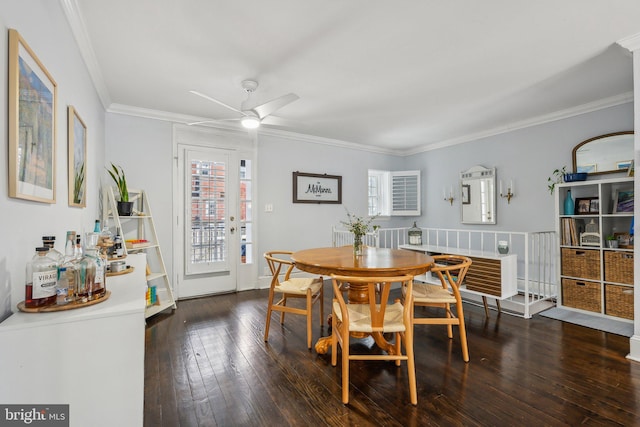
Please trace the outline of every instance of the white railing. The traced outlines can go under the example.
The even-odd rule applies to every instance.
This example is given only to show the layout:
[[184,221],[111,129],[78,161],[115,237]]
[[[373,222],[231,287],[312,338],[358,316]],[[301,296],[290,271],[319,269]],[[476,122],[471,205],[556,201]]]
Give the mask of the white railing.
[[[556,262],[558,249],[557,236],[554,231],[532,232],[519,232],[474,230],[422,228],[423,235],[422,244],[432,246],[456,249],[475,250],[496,253],[498,241],[506,240],[509,245],[509,253],[517,254],[518,295],[501,301],[503,307],[530,319],[534,314],[553,305],[558,291],[557,279],[558,275]],[[408,228],[382,228],[365,236],[365,244],[378,247],[395,248],[408,243]],[[354,235],[348,231],[333,227],[333,246],[352,244]]]

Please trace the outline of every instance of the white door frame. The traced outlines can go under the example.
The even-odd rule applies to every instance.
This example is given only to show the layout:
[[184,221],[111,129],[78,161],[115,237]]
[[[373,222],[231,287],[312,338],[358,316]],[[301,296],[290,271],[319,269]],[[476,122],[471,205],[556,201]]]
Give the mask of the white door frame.
[[[173,275],[174,291],[175,295],[180,295],[180,288],[184,271],[184,224],[183,217],[184,213],[180,211],[185,193],[179,184],[181,180],[179,174],[181,169],[178,164],[180,146],[185,145],[196,147],[204,147],[219,150],[227,150],[234,153],[230,158],[251,158],[254,168],[255,177],[256,141],[256,134],[250,135],[246,132],[199,126],[190,126],[174,124],[173,129],[173,216],[174,220],[173,229],[173,249],[172,254],[174,269]],[[253,289],[257,284],[257,276],[258,262],[254,253],[253,259],[257,260],[252,264],[240,264],[240,257],[236,256],[237,261],[235,270],[236,290]],[[254,227],[253,247],[257,249],[257,227]],[[234,233],[235,237],[238,241],[236,247],[240,247],[240,233]],[[253,200],[256,200],[256,185],[253,184]]]

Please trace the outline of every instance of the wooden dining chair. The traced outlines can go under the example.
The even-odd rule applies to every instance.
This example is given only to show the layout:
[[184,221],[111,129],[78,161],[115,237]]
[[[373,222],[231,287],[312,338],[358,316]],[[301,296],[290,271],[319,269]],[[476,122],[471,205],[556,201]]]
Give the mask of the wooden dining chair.
[[[280,323],[284,325],[285,313],[305,315],[307,327],[307,347],[311,350],[312,340],[312,307],[315,302],[319,300],[320,312],[320,324],[322,324],[324,315],[323,310],[323,277],[317,277],[291,278],[291,274],[295,267],[290,258],[292,251],[269,251],[264,254],[272,276],[269,293],[264,339],[266,343],[268,339],[272,311],[280,312]],[[305,299],[305,304],[304,308],[292,306],[287,306],[287,299]],[[279,293],[280,299],[274,303],[275,295]]]
[[[417,405],[417,395],[413,340],[413,330],[411,324],[411,292],[413,284],[413,277],[409,275],[390,277],[357,277],[332,275],[332,282],[334,293],[332,308],[333,321],[332,326],[332,351],[331,362],[333,366],[337,366],[337,358],[338,344],[341,348],[342,384],[342,402],[347,405],[349,401],[349,368],[351,360],[390,360],[395,361],[396,366],[400,366],[403,359],[407,361],[410,400],[413,405]],[[384,344],[391,344],[383,354],[351,354],[349,346],[352,332],[375,335],[376,341],[384,339],[383,334],[392,333],[395,338],[394,342]],[[368,303],[346,303],[342,292],[346,284],[365,284],[368,288]],[[389,295],[392,283],[399,283],[409,292],[404,305],[398,299],[389,304]],[[403,355],[402,346],[405,350]]]
[[[459,288],[462,284],[472,262],[468,257],[456,255],[434,255],[434,265],[430,271],[440,279],[441,285],[416,283],[413,287],[413,324],[430,324],[447,325],[448,338],[453,338],[452,326],[458,324],[463,358],[465,362],[469,362],[469,356],[464,318],[463,306]],[[444,309],[445,317],[417,317],[415,306],[438,307]],[[456,305],[456,314],[452,310],[451,305]],[[402,292],[406,296],[408,289]]]

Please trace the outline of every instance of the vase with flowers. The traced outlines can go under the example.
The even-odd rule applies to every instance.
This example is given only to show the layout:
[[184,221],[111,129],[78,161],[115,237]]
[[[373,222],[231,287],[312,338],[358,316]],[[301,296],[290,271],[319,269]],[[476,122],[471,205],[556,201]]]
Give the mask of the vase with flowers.
[[347,210],[347,221],[340,221],[354,236],[353,244],[354,256],[358,256],[362,255],[363,243],[363,237],[370,231],[370,227],[374,231],[380,227],[376,225],[371,226],[371,224],[376,218],[376,216],[366,218],[357,216],[352,214]]

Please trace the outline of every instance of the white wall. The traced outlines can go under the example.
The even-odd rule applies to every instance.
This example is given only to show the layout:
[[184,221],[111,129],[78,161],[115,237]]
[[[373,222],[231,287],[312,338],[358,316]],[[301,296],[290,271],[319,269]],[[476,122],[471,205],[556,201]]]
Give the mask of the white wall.
[[453,206],[443,200],[441,189],[458,186],[460,172],[478,164],[487,167],[496,167],[497,181],[502,180],[505,184],[513,178],[516,194],[509,205],[505,199],[497,197],[497,225],[486,225],[481,227],[496,230],[521,231],[542,231],[555,229],[554,222],[555,208],[554,199],[547,190],[547,179],[555,169],[566,165],[568,171],[572,171],[572,150],[575,145],[589,138],[608,133],[634,129],[632,102],[590,113],[489,137],[479,140],[419,154],[409,157],[405,166],[409,169],[423,167],[422,185],[423,191],[423,215],[417,223],[423,227],[446,228],[480,228],[475,225],[464,225],[460,223],[460,200],[455,200]]
[[[103,170],[104,148],[104,111],[86,69],[59,2],[47,0],[3,0],[0,4],[0,55],[3,59],[0,73],[0,129],[3,129],[4,147],[0,152],[0,210],[1,214],[0,233],[2,240],[0,247],[0,319],[6,317],[24,297],[25,266],[33,255],[35,246],[41,246],[41,236],[46,235],[56,235],[58,242],[57,248],[62,251],[67,230],[91,231],[98,211],[99,177]],[[56,204],[47,204],[8,198],[7,119],[7,84],[8,28],[16,29],[35,53],[58,85],[56,119]],[[74,105],[87,127],[87,208],[68,208],[67,155],[67,105]]]

